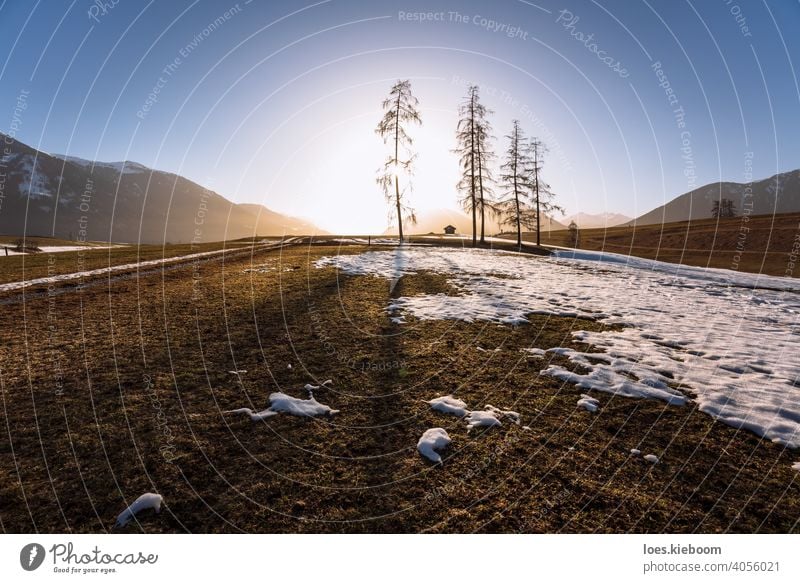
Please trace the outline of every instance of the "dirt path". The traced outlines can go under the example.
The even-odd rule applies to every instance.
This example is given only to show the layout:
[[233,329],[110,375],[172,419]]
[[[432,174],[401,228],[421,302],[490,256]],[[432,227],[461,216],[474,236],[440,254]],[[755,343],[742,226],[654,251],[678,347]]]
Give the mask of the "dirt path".
[[[44,286],[48,287],[74,281],[79,279],[79,286],[62,289],[61,293],[100,282],[106,283],[135,276],[141,277],[161,272],[166,268],[178,268],[197,261],[206,261],[214,259],[235,258],[281,247],[296,245],[303,242],[303,238],[293,237],[285,240],[260,244],[241,249],[225,249],[166,258],[112,266],[96,269],[8,283],[0,284],[0,293],[16,291],[31,287]],[[0,303],[10,303],[21,300],[21,296],[16,296]],[[113,277],[100,280],[99,276],[117,274]]]

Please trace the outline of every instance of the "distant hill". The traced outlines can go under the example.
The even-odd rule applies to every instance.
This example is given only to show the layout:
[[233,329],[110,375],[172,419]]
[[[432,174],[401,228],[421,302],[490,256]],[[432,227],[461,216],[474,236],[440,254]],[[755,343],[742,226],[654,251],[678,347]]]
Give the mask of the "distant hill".
[[723,198],[733,199],[739,215],[745,207],[745,203],[752,205],[751,215],[762,215],[793,212],[800,212],[800,170],[794,170],[752,183],[752,197],[746,196],[746,189],[748,185],[734,182],[720,182],[709,184],[679,196],[668,203],[640,216],[629,223],[641,225],[665,223],[710,218],[713,201]]
[[[607,228],[581,229],[579,248],[640,257],[679,264],[719,268],[780,276],[800,277],[800,271],[795,260],[797,227],[800,222],[800,212],[751,216],[747,223],[746,237],[742,237],[742,221],[738,218],[713,219],[709,218],[670,223],[643,225],[626,225]],[[545,235],[544,243],[559,246],[573,246],[569,234],[563,231]],[[524,235],[525,240],[534,241],[534,235]]]
[[279,214],[260,205],[235,203],[179,175],[151,169],[134,162],[94,162],[78,158],[47,154],[1,135],[9,145],[10,153],[0,158],[0,170],[6,174],[0,217],[0,235],[51,235],[58,238],[135,243],[191,242],[196,236],[199,243],[252,236],[322,233],[315,226],[302,220]]
[[604,213],[592,214],[580,212],[564,218],[561,222],[567,225],[573,220],[580,228],[605,228],[614,226],[629,222],[634,219],[630,217],[619,213]]
[[[431,211],[421,212],[418,216],[418,221],[416,225],[404,225],[404,233],[413,234],[442,233],[445,226],[450,225],[455,226],[458,234],[472,234],[472,217],[461,211],[450,209],[437,209]],[[496,219],[486,216],[485,235],[490,236],[500,233],[504,230]],[[547,218],[542,225],[542,231],[566,229],[566,226],[557,220]],[[397,227],[391,227],[383,233],[389,235],[398,235]],[[480,232],[480,217],[478,217],[478,235]],[[504,227],[507,232],[509,227]]]

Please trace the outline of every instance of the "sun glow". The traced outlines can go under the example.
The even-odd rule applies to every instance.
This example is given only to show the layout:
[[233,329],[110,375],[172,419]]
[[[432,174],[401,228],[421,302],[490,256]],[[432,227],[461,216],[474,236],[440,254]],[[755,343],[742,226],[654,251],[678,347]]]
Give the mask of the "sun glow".
[[[376,111],[346,120],[319,133],[293,154],[277,184],[285,184],[289,176],[300,177],[290,183],[292,196],[287,198],[292,204],[294,212],[311,221],[325,231],[338,234],[381,234],[390,226],[389,215],[391,210],[377,179],[387,156],[387,147],[374,132],[375,121],[380,116]],[[417,155],[411,175],[395,165],[390,169],[393,179],[398,178],[401,191],[410,184],[411,188],[406,190],[407,201],[418,211],[455,207],[455,187],[458,171],[457,161],[452,153],[455,113],[447,111],[424,111],[425,126],[415,130],[415,151]],[[302,202],[303,213],[296,213],[297,202]],[[315,162],[310,168],[306,163],[309,159]]]

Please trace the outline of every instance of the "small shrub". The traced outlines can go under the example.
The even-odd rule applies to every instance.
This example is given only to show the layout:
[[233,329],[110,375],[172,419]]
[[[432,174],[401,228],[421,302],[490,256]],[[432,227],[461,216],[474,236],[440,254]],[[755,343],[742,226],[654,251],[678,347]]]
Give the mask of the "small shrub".
[[41,251],[36,241],[27,241],[21,238],[15,241],[13,245],[16,252],[23,253],[33,253]]

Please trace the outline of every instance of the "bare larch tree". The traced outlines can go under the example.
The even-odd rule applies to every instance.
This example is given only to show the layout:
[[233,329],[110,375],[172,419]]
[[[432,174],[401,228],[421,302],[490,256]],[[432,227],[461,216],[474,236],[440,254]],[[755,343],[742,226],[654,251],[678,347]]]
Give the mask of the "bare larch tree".
[[493,192],[492,185],[494,181],[491,166],[495,157],[491,142],[493,138],[488,116],[492,111],[484,108],[482,111],[483,117],[479,119],[476,127],[477,131],[476,142],[478,166],[478,202],[481,220],[480,243],[485,244],[485,222],[487,210],[493,215],[497,213],[497,208],[492,198]]
[[376,129],[376,133],[383,138],[385,144],[391,144],[392,150],[383,166],[378,170],[379,175],[377,181],[383,190],[387,201],[391,206],[390,216],[394,214],[397,218],[400,243],[403,244],[403,218],[409,219],[412,224],[417,223],[413,208],[406,204],[405,197],[411,185],[409,180],[401,190],[399,180],[401,171],[410,177],[415,154],[411,150],[413,141],[406,130],[406,126],[412,123],[422,125],[421,116],[417,110],[418,100],[411,92],[410,80],[399,80],[392,86],[388,98],[383,101],[382,106],[385,112]]
[[511,133],[505,137],[510,141],[505,154],[505,161],[501,167],[500,180],[504,188],[502,205],[503,223],[516,227],[517,235],[517,243],[520,248],[522,243],[521,237],[522,226],[530,223],[532,216],[530,206],[526,203],[530,190],[530,169],[531,163],[528,150],[525,143],[525,137],[518,120],[514,120]]
[[570,244],[573,248],[578,248],[580,240],[579,228],[576,222],[572,219],[568,227],[569,240]]
[[458,147],[453,152],[458,153],[462,174],[456,188],[463,194],[459,200],[462,207],[472,218],[472,245],[476,247],[477,231],[477,214],[481,216],[481,243],[485,243],[485,213],[487,206],[491,205],[489,198],[491,175],[489,171],[489,161],[492,156],[490,145],[490,127],[486,116],[491,112],[480,102],[478,85],[469,85],[467,97],[460,107],[456,135]]
[[716,200],[712,202],[712,208],[711,213],[713,218],[731,218],[736,216],[736,209],[733,200],[725,198],[720,199],[722,200]]
[[555,212],[559,212],[563,214],[564,210],[553,202],[555,196],[550,187],[541,177],[543,162],[543,156],[547,149],[545,145],[537,138],[532,138],[528,145],[530,164],[529,174],[530,172],[529,182],[531,186],[531,197],[534,205],[533,214],[534,212],[536,235],[536,245],[540,246],[540,237],[542,212],[546,215],[551,215]]

